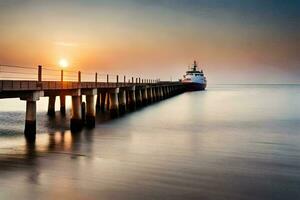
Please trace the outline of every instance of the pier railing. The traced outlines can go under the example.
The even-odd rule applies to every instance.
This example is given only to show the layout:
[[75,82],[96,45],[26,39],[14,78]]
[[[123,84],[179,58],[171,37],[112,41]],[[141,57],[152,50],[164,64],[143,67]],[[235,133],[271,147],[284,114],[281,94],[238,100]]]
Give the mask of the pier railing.
[[126,75],[114,74],[110,74],[95,72],[87,72],[79,70],[79,71],[70,70],[62,69],[57,69],[53,67],[44,67],[40,65],[36,67],[0,64],[0,80],[25,80],[48,81],[67,81],[74,82],[89,81],[93,80],[96,82],[107,82],[124,83],[128,82],[128,83],[132,82],[139,83],[157,83],[160,79],[144,79],[140,77],[126,77]]
[[26,66],[8,65],[0,64],[0,91],[6,91],[29,90],[41,90],[45,89],[49,90],[54,89],[62,89],[83,88],[106,87],[122,87],[129,86],[133,84],[159,84],[160,80],[158,79],[144,79],[140,77],[129,77],[125,75],[113,74],[109,74],[94,72],[75,71],[63,69],[57,69],[49,67],[44,67],[40,65],[36,67]]

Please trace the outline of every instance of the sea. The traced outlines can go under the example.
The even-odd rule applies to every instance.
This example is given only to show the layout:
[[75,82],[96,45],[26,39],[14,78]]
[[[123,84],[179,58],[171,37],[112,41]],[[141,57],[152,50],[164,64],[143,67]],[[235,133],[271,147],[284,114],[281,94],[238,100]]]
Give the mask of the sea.
[[[86,129],[73,135],[69,129],[70,113],[70,99],[66,98],[68,110],[66,117],[57,112],[55,117],[48,117],[46,113],[48,99],[44,97],[37,103],[37,137],[35,143],[27,143],[23,136],[25,112],[25,102],[18,99],[10,99],[0,100],[0,199],[86,199],[123,199],[127,200],[170,199],[248,200],[252,199],[279,200],[300,199],[300,85],[282,85],[278,84],[264,85],[215,85],[208,86],[207,91],[188,92],[150,105],[112,120],[105,114],[98,113],[96,127],[90,130]],[[59,99],[57,99],[57,111],[59,104]]]

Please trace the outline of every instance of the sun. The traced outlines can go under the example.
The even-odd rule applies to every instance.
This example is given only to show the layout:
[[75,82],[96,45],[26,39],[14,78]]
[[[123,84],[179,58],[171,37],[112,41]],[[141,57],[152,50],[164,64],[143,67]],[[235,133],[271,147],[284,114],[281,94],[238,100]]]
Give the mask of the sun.
[[63,58],[59,60],[59,66],[62,68],[66,68],[70,65],[69,64],[68,60],[67,60]]

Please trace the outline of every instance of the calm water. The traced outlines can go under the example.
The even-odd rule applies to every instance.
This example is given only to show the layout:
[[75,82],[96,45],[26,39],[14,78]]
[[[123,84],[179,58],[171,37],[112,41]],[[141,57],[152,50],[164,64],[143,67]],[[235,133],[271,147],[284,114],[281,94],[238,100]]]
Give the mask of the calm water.
[[118,119],[98,123],[95,129],[72,135],[68,129],[69,119],[60,117],[58,112],[55,119],[48,119],[45,113],[46,98],[38,103],[38,132],[36,145],[26,144],[23,137],[24,103],[18,100],[0,100],[0,199],[53,199],[57,198],[74,199],[248,199],[300,199],[300,86],[294,85],[214,85],[204,92],[186,93],[147,107]]

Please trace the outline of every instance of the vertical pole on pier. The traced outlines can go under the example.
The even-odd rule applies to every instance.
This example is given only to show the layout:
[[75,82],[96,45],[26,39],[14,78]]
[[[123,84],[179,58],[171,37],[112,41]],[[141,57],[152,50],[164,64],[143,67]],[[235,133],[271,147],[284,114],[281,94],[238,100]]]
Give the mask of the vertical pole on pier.
[[42,82],[42,67],[40,64],[38,67],[38,82]]
[[136,78],[136,85],[138,82],[138,78]]
[[98,81],[97,82],[98,78],[98,73],[96,71],[95,76],[95,83],[97,87],[97,83]]
[[81,83],[81,71],[78,71],[78,82]]
[[107,74],[107,85],[109,82],[109,74]]
[[138,81],[139,85],[141,83],[141,79],[139,77]]
[[134,77],[132,77],[132,83],[134,83]]
[[61,82],[63,82],[63,74],[64,74],[62,69],[61,72]]
[[126,82],[126,76],[124,76],[124,85]]
[[116,82],[118,86],[119,80],[119,75],[116,75]]

